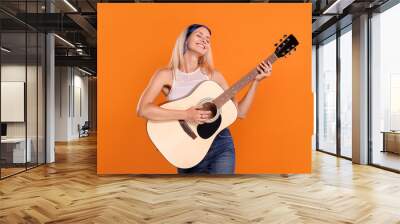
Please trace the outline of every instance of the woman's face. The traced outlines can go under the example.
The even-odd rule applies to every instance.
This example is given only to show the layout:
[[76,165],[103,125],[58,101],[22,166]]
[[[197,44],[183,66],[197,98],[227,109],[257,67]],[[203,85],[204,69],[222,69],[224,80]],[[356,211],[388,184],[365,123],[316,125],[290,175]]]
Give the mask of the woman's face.
[[207,52],[210,46],[210,34],[208,30],[204,27],[201,27],[192,32],[187,40],[187,45],[188,49],[195,52],[201,56],[205,55]]

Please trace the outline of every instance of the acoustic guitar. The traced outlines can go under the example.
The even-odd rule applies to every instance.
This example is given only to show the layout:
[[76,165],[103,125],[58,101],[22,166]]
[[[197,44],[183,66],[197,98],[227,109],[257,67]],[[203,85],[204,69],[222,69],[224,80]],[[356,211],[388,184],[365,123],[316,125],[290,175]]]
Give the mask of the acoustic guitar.
[[[255,67],[246,75],[225,91],[215,81],[207,80],[199,83],[187,96],[165,103],[159,106],[166,109],[181,110],[185,110],[193,106],[200,106],[202,110],[208,110],[212,112],[212,118],[203,124],[190,123],[183,120],[155,121],[147,120],[147,131],[151,140],[156,147],[167,160],[176,167],[181,168],[190,168],[198,164],[206,155],[214,139],[220,131],[232,124],[237,119],[237,109],[233,101],[231,100],[233,96],[250,82],[259,74]],[[284,35],[279,44],[275,44],[276,49],[264,62],[274,63],[277,59],[285,56],[296,50],[296,47],[299,43],[293,34],[289,35]]]

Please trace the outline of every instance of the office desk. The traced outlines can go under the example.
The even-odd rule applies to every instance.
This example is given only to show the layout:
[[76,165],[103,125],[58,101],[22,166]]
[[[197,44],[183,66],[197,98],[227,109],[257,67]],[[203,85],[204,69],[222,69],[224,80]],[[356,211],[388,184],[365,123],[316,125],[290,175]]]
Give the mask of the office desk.
[[31,146],[32,142],[30,138],[27,138],[27,142],[26,153],[25,152],[25,138],[8,138],[4,139],[1,139],[1,154],[2,160],[5,160],[5,163],[20,163],[31,162]]
[[384,132],[380,132],[383,133],[383,148],[382,152],[390,152],[400,154],[400,132],[397,132],[388,131]]

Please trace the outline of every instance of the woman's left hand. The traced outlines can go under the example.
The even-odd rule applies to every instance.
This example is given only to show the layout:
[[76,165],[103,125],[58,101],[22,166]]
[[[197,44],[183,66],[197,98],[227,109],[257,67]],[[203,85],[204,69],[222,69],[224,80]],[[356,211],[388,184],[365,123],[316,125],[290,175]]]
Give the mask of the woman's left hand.
[[259,74],[255,77],[254,81],[258,82],[267,77],[271,75],[272,70],[272,66],[270,62],[264,63],[266,62],[262,62],[257,66],[257,70]]

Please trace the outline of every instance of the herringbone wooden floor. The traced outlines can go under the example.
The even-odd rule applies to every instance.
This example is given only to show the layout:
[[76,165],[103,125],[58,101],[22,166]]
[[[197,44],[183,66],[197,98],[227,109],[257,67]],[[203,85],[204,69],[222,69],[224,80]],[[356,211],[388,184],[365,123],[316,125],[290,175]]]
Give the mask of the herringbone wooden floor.
[[309,175],[291,175],[287,178],[276,175],[242,175],[231,177],[209,177],[145,176],[113,176],[101,177],[96,175],[96,140],[92,137],[80,141],[57,145],[57,163],[40,167],[7,179],[0,181],[0,223],[372,223],[400,223],[400,175],[372,167],[355,165],[348,161],[318,152],[314,154],[313,165],[313,173]]

